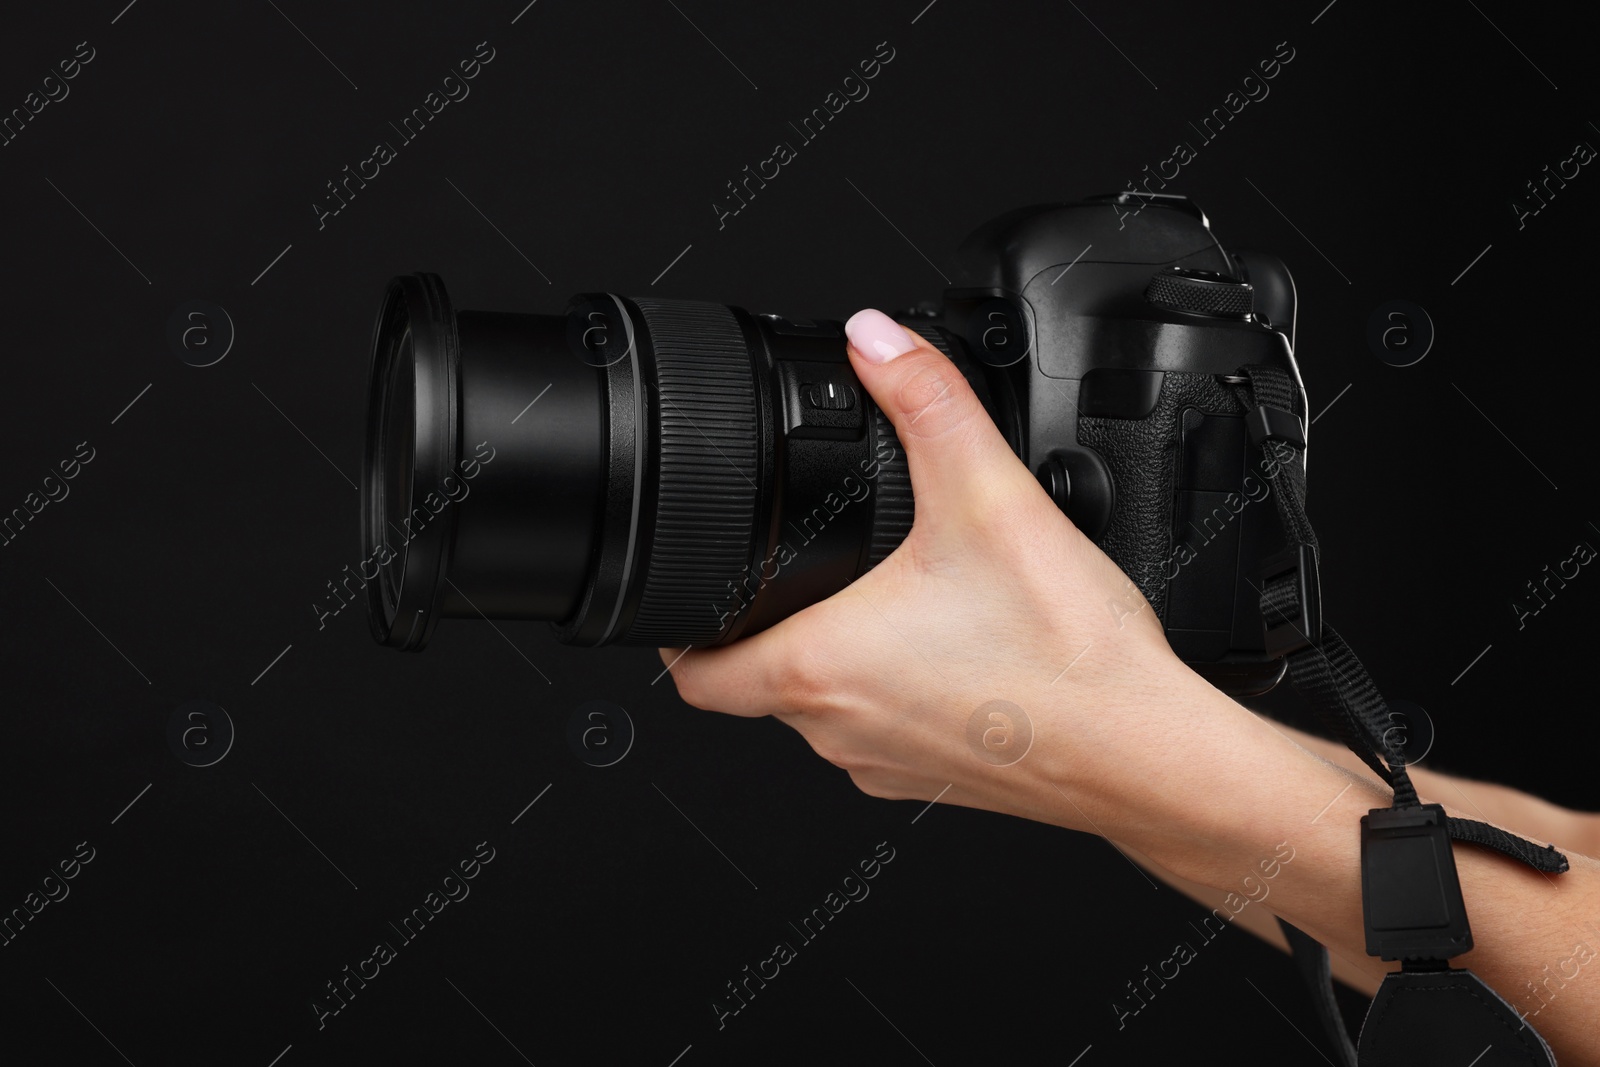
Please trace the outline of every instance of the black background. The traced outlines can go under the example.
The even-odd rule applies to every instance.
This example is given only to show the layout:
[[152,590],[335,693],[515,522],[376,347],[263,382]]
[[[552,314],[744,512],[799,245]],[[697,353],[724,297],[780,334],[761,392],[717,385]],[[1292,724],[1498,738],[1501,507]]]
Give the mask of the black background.
[[[994,1063],[1163,1063],[1174,1053],[1313,1063],[1313,1020],[1287,963],[1240,932],[1225,934],[1120,1032],[1110,1002],[1188,933],[1200,910],[1147,880],[1101,840],[972,811],[868,799],[777,722],[728,719],[684,707],[651,650],[562,648],[541,624],[445,624],[420,657],[374,645],[357,606],[317,624],[326,583],[359,559],[356,519],[369,329],[383,283],[396,271],[437,270],[461,306],[554,313],[578,290],[699,297],[804,316],[903,306],[936,293],[960,237],[1009,207],[1119,189],[1186,139],[1200,150],[1169,189],[1199,199],[1225,242],[1279,252],[1294,269],[1301,297],[1299,359],[1318,417],[1310,473],[1329,613],[1391,693],[1426,707],[1439,729],[1433,765],[1517,783],[1574,806],[1593,802],[1593,749],[1579,734],[1599,578],[1581,574],[1519,631],[1511,599],[1596,531],[1588,331],[1595,178],[1586,169],[1519,230],[1511,202],[1526,182],[1591,142],[1592,49],[1576,24],[1500,0],[1471,4],[981,5],[965,0],[807,4],[498,2],[307,5],[112,2],[6,11],[0,35],[0,108],[9,112],[85,39],[96,56],[0,155],[5,329],[0,506],[8,514],[85,440],[96,458],[0,552],[5,758],[0,797],[0,908],[9,913],[83,840],[96,857],[0,954],[4,1059],[86,1064],[445,1063]],[[710,1003],[882,841],[896,858],[812,945],[720,1032]],[[309,1004],[483,841],[496,849],[465,900],[451,905],[322,1030]],[[711,203],[884,40],[896,57],[826,131],[720,232]],[[311,205],[483,40],[494,61],[323,230]],[[173,709],[194,697],[220,703],[238,728],[232,751],[209,769],[180,763],[165,740]],[[639,736],[618,766],[586,767],[565,742],[569,714],[590,698],[627,707]],[[1425,306],[1439,334],[1426,360],[1395,369],[1367,347],[1368,316],[1392,298]],[[168,317],[190,298],[224,306],[238,333],[225,360],[196,369],[166,342]],[[1187,126],[1221,102],[1283,40],[1296,57],[1211,145]]]

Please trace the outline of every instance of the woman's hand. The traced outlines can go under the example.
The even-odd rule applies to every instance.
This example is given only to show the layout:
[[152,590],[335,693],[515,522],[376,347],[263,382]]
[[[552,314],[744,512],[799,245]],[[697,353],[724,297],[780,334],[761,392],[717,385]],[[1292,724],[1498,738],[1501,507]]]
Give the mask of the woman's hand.
[[[858,787],[876,797],[944,800],[1109,832],[1117,814],[1107,810],[1108,777],[1135,774],[1218,732],[1211,690],[1172,655],[1159,622],[1131,579],[1069,522],[1011,450],[958,369],[943,355],[878,311],[861,311],[848,322],[849,355],[862,382],[893,422],[907,455],[916,504],[914,528],[896,552],[845,590],[734,646],[703,650],[662,649],[683,699],[698,707],[743,715],[774,714],[799,730],[820,755],[849,772]],[[1196,695],[1183,713],[1172,710],[1185,691]]]
[[[1370,772],[1341,769],[1211,687],[1170,652],[1159,621],[1130,580],[1066,519],[1010,450],[951,361],[876,311],[864,311],[847,323],[850,357],[862,382],[893,421],[908,458],[917,510],[911,535],[887,560],[838,594],[730,647],[662,653],[685,701],[710,710],[781,717],[872,796],[961,803],[1097,833],[1135,850],[1159,871],[1224,893],[1225,921],[1255,898],[1376,980],[1386,967],[1364,954],[1358,825],[1363,814],[1390,803],[1389,791]],[[1555,968],[1591,961],[1600,938],[1600,864],[1571,850],[1572,871],[1552,879],[1489,851],[1457,846],[1456,860],[1478,947],[1458,959],[1531,1017],[1564,1062],[1600,1065],[1600,978],[1568,980],[1541,995],[1532,983]],[[1270,899],[1261,894],[1263,876],[1273,878]]]

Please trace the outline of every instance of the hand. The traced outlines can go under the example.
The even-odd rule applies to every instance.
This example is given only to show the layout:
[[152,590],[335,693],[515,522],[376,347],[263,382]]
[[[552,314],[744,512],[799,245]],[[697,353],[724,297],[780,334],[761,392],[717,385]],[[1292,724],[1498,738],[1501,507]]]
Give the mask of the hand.
[[773,714],[800,731],[814,749],[871,795],[896,799],[946,800],[1109,833],[1118,813],[1105,810],[1114,780],[1165,760],[1193,758],[1193,745],[1218,733],[1205,699],[1190,699],[1186,714],[1171,711],[1186,692],[1216,694],[1173,656],[1158,619],[1136,587],[1103,552],[1069,522],[1006,443],[959,370],[943,355],[878,311],[862,311],[847,323],[848,353],[862,382],[892,421],[906,451],[916,504],[915,524],[905,542],[880,565],[835,595],[734,646],[702,650],[662,649],[683,700],[702,708],[743,715]]
[[[1155,614],[1120,570],[1066,519],[1009,449],[959,372],[944,356],[876,311],[863,311],[848,322],[849,355],[861,380],[893,422],[907,454],[917,509],[913,529],[899,549],[848,588],[760,633],[723,648],[662,653],[686,702],[743,716],[773,714],[798,729],[814,749],[875,797],[956,802],[1097,833],[1134,850],[1161,876],[1221,891],[1229,914],[1239,913],[1265,860],[1292,849],[1293,863],[1281,863],[1265,907],[1318,939],[1375,981],[1386,968],[1364,954],[1358,824],[1370,808],[1388,806],[1388,792],[1370,772],[1343,770],[1217,691],[1175,658]],[[1457,959],[1536,1019],[1561,1061],[1600,1065],[1600,981],[1567,981],[1544,1008],[1528,978],[1592,957],[1593,916],[1600,912],[1600,864],[1568,850],[1574,869],[1553,881],[1492,852],[1459,846],[1455,853],[1479,948]],[[998,699],[1014,705],[1010,738],[983,706]],[[1015,750],[1030,722],[1033,741],[1019,759]]]

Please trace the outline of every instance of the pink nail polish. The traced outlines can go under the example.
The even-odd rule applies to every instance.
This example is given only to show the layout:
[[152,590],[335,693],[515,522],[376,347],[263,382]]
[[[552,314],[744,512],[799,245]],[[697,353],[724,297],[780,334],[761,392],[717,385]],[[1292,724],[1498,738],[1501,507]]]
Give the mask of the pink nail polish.
[[884,363],[915,348],[915,343],[906,331],[882,312],[872,309],[864,309],[854,314],[845,324],[845,331],[851,343],[864,358],[874,363]]

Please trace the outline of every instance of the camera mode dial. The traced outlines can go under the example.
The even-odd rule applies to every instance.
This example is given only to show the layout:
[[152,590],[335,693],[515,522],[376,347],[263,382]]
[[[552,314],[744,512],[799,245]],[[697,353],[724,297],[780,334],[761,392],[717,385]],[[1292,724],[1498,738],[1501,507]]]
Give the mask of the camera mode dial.
[[1143,295],[1148,302],[1177,311],[1221,318],[1249,318],[1254,310],[1253,287],[1229,275],[1218,272],[1180,268],[1166,268],[1152,276]]

